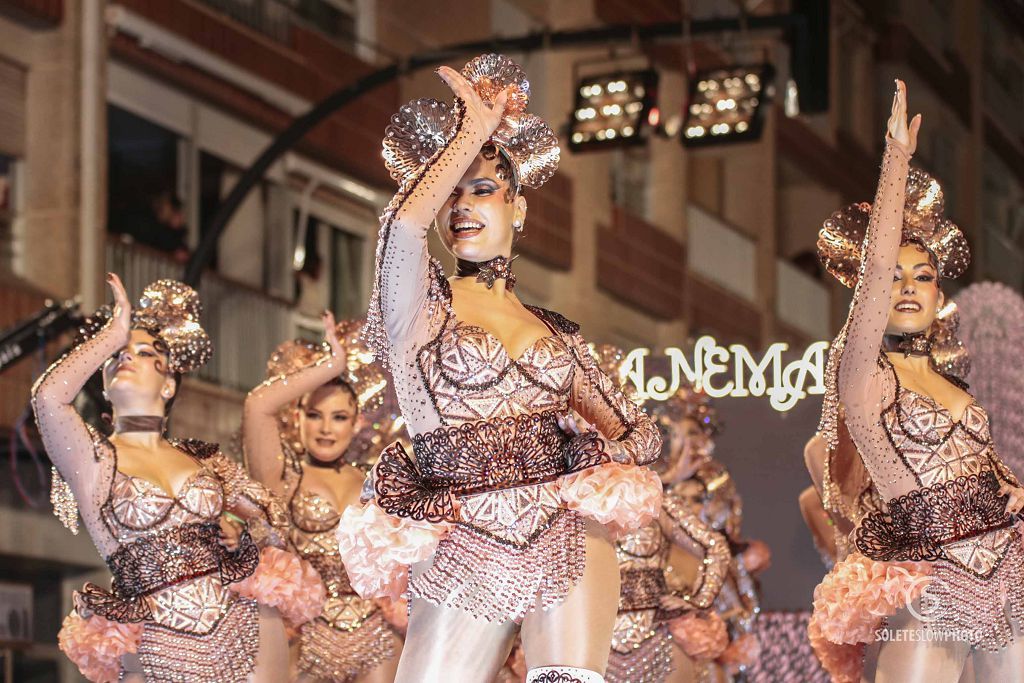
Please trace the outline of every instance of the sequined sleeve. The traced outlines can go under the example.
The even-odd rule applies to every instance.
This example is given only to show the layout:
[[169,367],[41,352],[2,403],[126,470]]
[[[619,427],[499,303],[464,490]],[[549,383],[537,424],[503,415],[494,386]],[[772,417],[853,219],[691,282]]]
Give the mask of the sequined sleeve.
[[113,459],[105,440],[88,427],[74,408],[73,401],[91,376],[115,353],[123,346],[124,340],[109,321],[96,335],[74,348],[48,368],[33,386],[31,401],[43,442],[55,470],[53,498],[56,514],[66,526],[77,532],[77,515],[80,510],[95,543],[104,553],[104,541],[98,534],[102,526],[98,522],[99,508],[105,499],[113,469]]
[[456,100],[455,112],[456,118],[455,133],[451,141],[443,147],[415,174],[404,183],[382,214],[376,260],[376,271],[364,336],[381,362],[390,367],[400,362],[394,355],[397,347],[424,335],[431,310],[429,302],[433,290],[426,236],[433,219],[459,180],[472,163],[488,137],[478,117],[469,112],[461,100]]
[[998,479],[1002,482],[1014,487],[1020,488],[1021,484],[1019,480],[1012,470],[1003,462],[993,448],[990,452],[990,457],[993,467]]
[[333,355],[327,354],[310,365],[295,372],[270,378],[252,390],[245,399],[243,422],[243,445],[247,467],[252,477],[280,496],[286,492],[285,471],[285,460],[278,425],[279,412],[287,405],[335,378],[339,375],[340,367]]
[[687,595],[680,596],[695,609],[706,609],[711,606],[721,590],[730,566],[731,556],[728,542],[724,536],[714,531],[680,500],[671,494],[666,494],[663,499],[660,522],[665,533],[673,542],[689,552],[695,552],[702,555],[699,572],[693,586]]
[[222,482],[225,494],[225,510],[231,511],[247,521],[251,529],[262,526],[263,534],[270,533],[270,529],[279,530],[285,529],[288,524],[287,514],[280,498],[272,493],[268,488],[249,477],[248,473],[237,463],[219,451],[206,461]]
[[838,397],[844,407],[847,426],[873,480],[887,500],[917,488],[916,482],[911,472],[899,460],[881,424],[880,415],[883,407],[894,399],[893,382],[888,370],[879,364],[879,351],[889,314],[892,282],[901,239],[904,201],[910,156],[896,141],[888,139],[877,191],[865,239],[861,270],[846,325],[841,336],[842,353],[838,370]]
[[575,410],[607,439],[616,441],[625,453],[637,464],[647,464],[652,462],[661,454],[662,438],[660,432],[646,413],[634,403],[628,399],[609,377],[601,371],[581,336],[575,333],[572,337],[572,348],[578,367],[573,379],[570,405]]

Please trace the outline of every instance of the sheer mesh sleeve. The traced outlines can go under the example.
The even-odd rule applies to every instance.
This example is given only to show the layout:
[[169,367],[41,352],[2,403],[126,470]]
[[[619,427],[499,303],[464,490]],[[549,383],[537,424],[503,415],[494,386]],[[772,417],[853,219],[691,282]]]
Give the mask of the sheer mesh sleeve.
[[643,465],[654,461],[661,454],[662,438],[660,432],[646,413],[626,397],[610,378],[601,371],[581,335],[573,334],[571,340],[574,355],[578,364],[578,370],[574,375],[569,405],[586,420],[595,426],[606,439],[617,442],[625,453],[637,464]]
[[673,542],[689,552],[702,555],[698,577],[688,595],[680,596],[695,609],[706,609],[710,607],[720,592],[728,572],[731,560],[729,545],[724,536],[714,531],[683,503],[674,496],[667,494],[663,498],[660,522],[663,530]]
[[382,363],[390,367],[399,362],[393,347],[416,338],[422,332],[431,313],[430,299],[432,294],[430,261],[427,249],[426,234],[435,216],[459,180],[472,163],[489,136],[478,117],[468,112],[462,100],[455,100],[456,127],[452,140],[432,157],[422,169],[404,183],[381,216],[381,226],[377,248],[375,277],[364,335]]
[[888,439],[880,420],[881,411],[894,397],[893,383],[889,372],[879,362],[880,348],[889,313],[892,281],[896,266],[902,230],[904,201],[910,156],[898,143],[889,138],[883,160],[879,183],[866,235],[860,274],[846,325],[837,342],[842,348],[838,371],[838,397],[844,407],[847,426],[874,482],[886,500],[917,488],[913,474],[902,464]]
[[998,479],[1002,482],[1017,488],[1021,488],[1021,483],[1013,472],[1001,459],[994,449],[990,449],[990,457],[993,467]]
[[112,327],[112,320],[108,322],[95,336],[74,348],[50,366],[36,382],[32,389],[32,405],[45,448],[54,466],[52,501],[57,515],[66,526],[77,533],[77,518],[79,511],[94,542],[105,557],[116,548],[116,543],[99,521],[99,512],[109,490],[114,468],[114,460],[109,442],[85,423],[71,404],[90,377],[125,344],[124,336]]
[[295,372],[271,378],[250,391],[245,401],[243,420],[243,445],[247,467],[252,477],[280,496],[285,494],[287,488],[285,480],[285,456],[282,446],[278,423],[279,412],[287,405],[335,378],[340,374],[341,366],[333,355],[327,354],[310,365]]

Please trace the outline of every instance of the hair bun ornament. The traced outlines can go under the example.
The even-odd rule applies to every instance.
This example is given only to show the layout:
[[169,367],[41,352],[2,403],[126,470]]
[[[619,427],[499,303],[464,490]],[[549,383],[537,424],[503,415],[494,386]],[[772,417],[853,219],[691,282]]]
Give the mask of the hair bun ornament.
[[[944,196],[939,182],[925,172],[912,166],[907,177],[902,230],[902,241],[920,244],[932,254],[938,263],[940,274],[944,279],[952,279],[964,274],[970,262],[970,250],[962,231],[951,221],[944,217]],[[858,280],[863,254],[863,242],[870,219],[872,207],[870,203],[862,202],[847,206],[831,215],[820,229],[817,244],[819,259],[828,272],[847,287],[854,287]]]
[[386,167],[392,178],[401,184],[420,169],[441,149],[448,143],[454,133],[455,117],[448,105],[431,98],[420,98],[404,105],[393,116],[385,131],[383,142],[383,155]]
[[932,343],[930,358],[937,371],[946,375],[951,375],[966,383],[971,367],[971,358],[967,348],[958,335],[961,323],[958,307],[955,302],[950,302],[940,310],[936,317],[931,339]]
[[[530,84],[520,66],[506,56],[491,53],[478,56],[467,63],[461,72],[486,105],[491,105],[502,91],[508,90],[508,97],[502,119],[490,140],[508,156],[517,185],[537,189],[556,172],[560,157],[559,143],[553,130],[540,118],[526,112],[530,96]],[[430,98],[421,98],[403,105],[392,118],[385,131],[382,154],[391,177],[403,185],[421,171],[431,159],[450,142],[456,132],[457,113],[449,105]]]
[[205,364],[212,356],[212,342],[200,323],[202,308],[198,293],[191,287],[179,281],[168,279],[160,279],[145,288],[137,306],[132,313],[133,326],[141,327],[152,331],[169,346],[169,363],[172,370],[183,373],[191,372]]

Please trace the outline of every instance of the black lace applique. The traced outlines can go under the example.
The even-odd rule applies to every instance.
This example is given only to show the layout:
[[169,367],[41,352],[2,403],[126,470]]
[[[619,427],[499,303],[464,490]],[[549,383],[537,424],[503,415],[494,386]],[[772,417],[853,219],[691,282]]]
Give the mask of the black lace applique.
[[621,571],[621,579],[619,612],[654,609],[660,609],[660,597],[670,592],[666,584],[663,570],[659,568],[636,568]]
[[554,311],[531,305],[525,305],[529,310],[546,322],[550,323],[552,327],[561,333],[572,335],[578,333],[580,329],[580,325],[560,314]]
[[888,513],[874,512],[865,517],[856,531],[856,546],[865,556],[878,561],[934,561],[944,558],[943,545],[1009,526],[1013,521],[1005,512],[1007,497],[999,494],[999,483],[993,471],[986,471],[979,474],[964,476],[910,492],[888,502]]
[[141,621],[153,617],[144,598],[160,590],[207,575],[218,573],[223,583],[228,584],[242,580],[254,572],[259,560],[259,550],[247,533],[243,534],[235,551],[229,551],[219,543],[220,527],[215,523],[193,523],[179,526],[124,545],[108,557],[107,562],[113,576],[112,589],[107,591],[94,584],[87,584],[86,589],[77,596],[81,605],[90,611],[106,618],[123,623]]
[[209,458],[220,452],[219,444],[191,438],[185,439],[169,439],[170,443],[175,447],[191,456],[201,460]]
[[567,474],[610,461],[602,447],[603,441],[596,433],[588,432],[572,439],[558,426],[556,410],[439,428],[413,437],[415,462],[398,443],[383,451],[376,469],[375,489],[379,506],[390,514],[435,522],[445,519],[455,521],[454,496],[464,496],[550,481]]

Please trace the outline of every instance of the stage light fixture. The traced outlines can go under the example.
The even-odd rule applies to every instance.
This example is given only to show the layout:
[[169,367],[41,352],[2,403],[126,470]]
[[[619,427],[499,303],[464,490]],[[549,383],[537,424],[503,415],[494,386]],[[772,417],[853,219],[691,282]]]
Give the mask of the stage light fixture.
[[575,151],[639,144],[644,143],[649,128],[656,126],[660,115],[655,105],[658,76],[654,70],[624,71],[598,76],[581,78],[576,86],[575,108],[569,126],[569,148]]
[[688,102],[682,127],[681,141],[684,146],[695,147],[759,139],[763,125],[764,108],[770,100],[774,70],[770,63],[751,66],[732,66],[701,71],[694,76],[690,84]]

